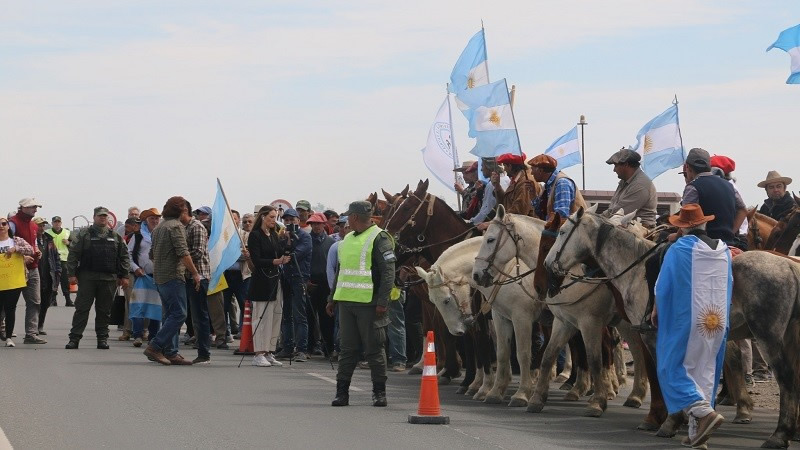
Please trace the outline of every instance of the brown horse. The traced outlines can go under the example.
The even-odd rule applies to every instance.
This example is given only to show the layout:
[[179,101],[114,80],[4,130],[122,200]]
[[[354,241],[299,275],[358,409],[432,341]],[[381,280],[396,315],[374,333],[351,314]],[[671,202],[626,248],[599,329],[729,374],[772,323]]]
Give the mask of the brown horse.
[[800,198],[794,196],[796,205],[792,210],[781,219],[773,229],[766,242],[765,249],[774,250],[779,253],[788,254],[791,247],[800,232]]
[[748,227],[747,240],[748,250],[763,250],[767,248],[766,244],[770,236],[778,222],[770,217],[758,212],[756,208],[750,208],[747,213]]

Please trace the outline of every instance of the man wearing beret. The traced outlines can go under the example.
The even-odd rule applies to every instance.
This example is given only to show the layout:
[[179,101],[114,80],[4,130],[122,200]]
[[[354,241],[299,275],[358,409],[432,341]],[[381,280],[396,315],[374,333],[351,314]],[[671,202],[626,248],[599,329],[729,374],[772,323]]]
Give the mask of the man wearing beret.
[[386,332],[389,321],[387,311],[394,282],[396,259],[393,240],[386,232],[371,222],[372,206],[365,200],[351,203],[345,214],[352,230],[337,246],[338,264],[333,285],[333,295],[329,298],[326,310],[329,316],[334,317],[334,305],[338,306],[339,319],[340,349],[336,394],[331,406],[345,406],[349,404],[349,388],[352,376],[362,350],[370,367],[373,386],[373,406],[383,407],[387,405],[386,394],[387,365],[385,352]]
[[759,212],[768,216],[776,220],[780,220],[795,207],[795,202],[791,195],[787,190],[787,186],[792,182],[791,178],[782,176],[775,170],[769,172],[765,180],[758,183],[758,187],[764,188],[768,196],[761,208]]
[[468,220],[474,216],[479,210],[483,192],[483,183],[479,181],[477,172],[478,166],[477,161],[467,161],[462,164],[462,168],[454,169],[455,172],[461,172],[465,181],[468,185],[465,187],[458,181],[454,183],[454,187],[457,193],[461,196],[462,202],[461,214],[464,219]]
[[557,161],[549,155],[541,154],[530,159],[528,163],[532,168],[532,173],[536,181],[544,183],[544,189],[540,196],[534,200],[533,205],[537,217],[549,223],[553,223],[558,220],[559,224],[580,207],[587,207],[584,200],[574,181],[557,169]]
[[605,163],[613,166],[614,171],[620,180],[617,189],[612,197],[607,210],[603,212],[603,216],[610,217],[620,209],[626,214],[637,211],[636,215],[641,219],[643,225],[650,228],[655,227],[657,215],[657,191],[652,181],[640,168],[640,162],[641,156],[633,150],[623,148],[611,156]]
[[[528,177],[525,162],[525,153],[519,155],[508,153],[500,156],[495,161],[499,164],[503,164],[511,181],[507,188],[503,189],[500,174],[493,172],[490,179],[498,203],[503,205],[507,213],[535,216],[532,203],[541,191],[541,187]],[[479,230],[485,230],[488,226],[488,222],[477,225]]]

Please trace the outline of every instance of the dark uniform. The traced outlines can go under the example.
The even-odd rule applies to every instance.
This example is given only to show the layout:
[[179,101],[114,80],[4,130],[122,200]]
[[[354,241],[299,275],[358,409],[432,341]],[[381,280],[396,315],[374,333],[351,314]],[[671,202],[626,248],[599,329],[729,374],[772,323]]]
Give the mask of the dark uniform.
[[[96,320],[95,327],[99,348],[107,348],[107,341],[109,334],[110,311],[117,286],[117,280],[127,278],[129,270],[129,256],[125,242],[121,236],[106,226],[100,227],[92,225],[80,230],[71,237],[67,266],[68,276],[77,276],[79,288],[75,302],[75,310],[67,348],[76,348],[86,326],[92,303],[95,303]],[[109,212],[104,208],[95,208],[95,215]]]
[[[359,359],[359,354],[362,349],[369,364],[373,386],[373,406],[386,406],[385,391],[387,364],[385,349],[387,327],[389,323],[388,308],[395,275],[395,265],[394,242],[387,232],[380,230],[373,242],[371,256],[372,296],[370,302],[349,301],[336,293],[337,289],[344,287],[341,258],[343,241],[339,246],[340,264],[336,274],[331,301],[338,303],[339,313],[340,350],[337,378],[337,395],[332,406],[343,406],[348,404],[349,400],[348,392],[351,378]],[[353,213],[369,218],[372,212],[370,202],[353,202],[345,216]],[[376,224],[361,233],[351,232],[354,237],[375,232]],[[376,312],[377,305],[387,308],[387,313],[378,319]]]

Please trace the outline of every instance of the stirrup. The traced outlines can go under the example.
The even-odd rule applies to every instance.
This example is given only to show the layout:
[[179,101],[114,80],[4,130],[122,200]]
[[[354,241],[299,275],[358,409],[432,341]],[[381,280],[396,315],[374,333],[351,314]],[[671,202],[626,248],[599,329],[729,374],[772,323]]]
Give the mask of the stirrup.
[[645,319],[638,325],[631,325],[631,328],[635,331],[641,333],[653,333],[657,332],[657,328],[650,322],[650,320]]

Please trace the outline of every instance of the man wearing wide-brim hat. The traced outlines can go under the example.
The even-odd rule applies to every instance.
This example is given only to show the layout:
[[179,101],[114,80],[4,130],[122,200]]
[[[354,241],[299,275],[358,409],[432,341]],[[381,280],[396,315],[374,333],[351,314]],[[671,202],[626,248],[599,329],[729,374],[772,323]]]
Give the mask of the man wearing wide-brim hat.
[[706,224],[714,219],[714,215],[705,215],[699,204],[684,204],[679,214],[669,218],[670,224],[680,228],[681,236],[666,252],[656,285],[656,309],[652,312],[653,323],[657,325],[657,357],[658,377],[668,412],[672,414],[682,411],[689,416],[689,435],[682,443],[695,448],[702,446],[725,419],[713,409],[714,398],[720,376],[727,334],[728,314],[732,291],[731,252],[723,240],[710,238],[706,232]]
[[768,196],[761,208],[759,212],[776,220],[780,220],[793,209],[796,204],[792,196],[787,190],[787,186],[792,182],[792,178],[781,176],[777,171],[773,170],[768,172],[766,179],[758,183],[757,187],[764,188]]

